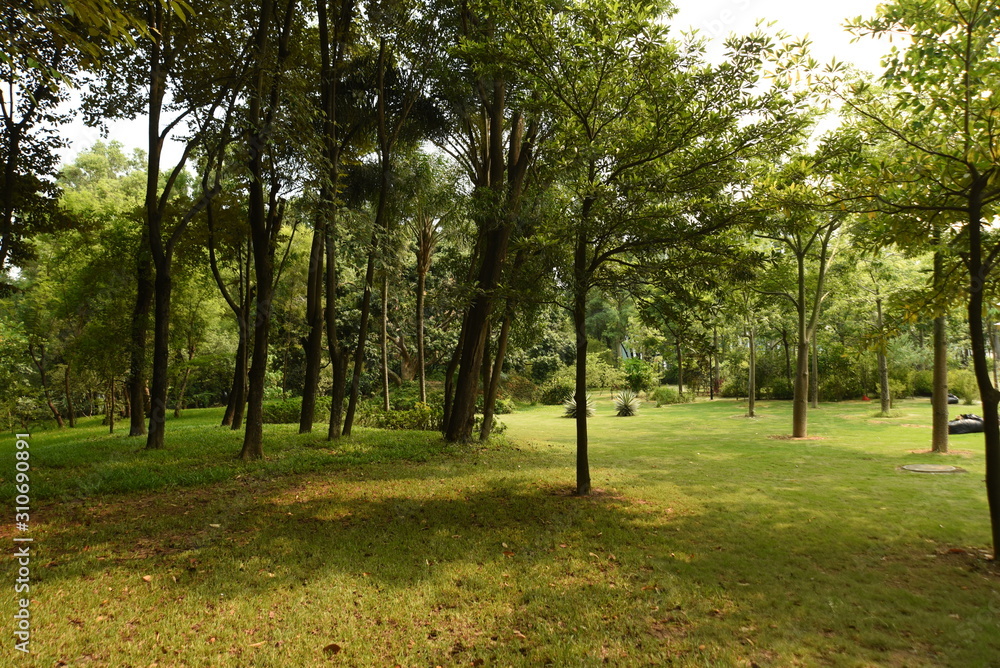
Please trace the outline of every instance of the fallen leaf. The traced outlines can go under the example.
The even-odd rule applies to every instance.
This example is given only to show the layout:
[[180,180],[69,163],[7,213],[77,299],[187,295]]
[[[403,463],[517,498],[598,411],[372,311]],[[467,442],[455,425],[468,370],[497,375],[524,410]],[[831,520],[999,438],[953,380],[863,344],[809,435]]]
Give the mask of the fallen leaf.
[[510,557],[514,556],[515,553],[512,551],[504,551],[503,553],[505,557]]
[[259,642],[250,644],[249,646],[252,647],[260,647],[264,645],[265,643],[265,641],[261,641]]
[[527,639],[527,636],[526,636],[518,630],[516,628],[513,632],[513,634],[517,637],[523,639]]
[[222,525],[218,524],[213,523],[208,525],[211,527],[216,528],[220,528],[221,526]]
[[341,646],[335,643],[332,643],[324,647],[323,651],[328,654],[333,655],[338,654],[341,650]]
[[146,576],[142,576],[142,580],[146,582],[151,582],[152,578],[151,576],[147,575]]
[[208,640],[209,643],[215,643],[216,641],[216,637],[210,637]]
[[558,547],[563,548],[567,548],[568,546],[567,544],[563,543],[562,543],[558,545],[560,546]]

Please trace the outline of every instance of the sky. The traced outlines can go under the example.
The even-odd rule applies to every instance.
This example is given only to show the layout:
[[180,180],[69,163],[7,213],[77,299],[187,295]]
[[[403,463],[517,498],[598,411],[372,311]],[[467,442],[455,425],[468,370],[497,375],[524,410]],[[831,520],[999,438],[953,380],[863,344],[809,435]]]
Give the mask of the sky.
[[[678,31],[694,28],[710,40],[709,57],[717,60],[722,51],[722,43],[730,33],[743,34],[752,32],[758,19],[776,20],[776,27],[795,37],[810,36],[814,58],[824,63],[835,57],[872,72],[880,71],[879,60],[889,47],[887,42],[867,38],[852,44],[852,36],[843,30],[842,25],[846,18],[873,15],[878,2],[874,0],[841,0],[804,3],[799,0],[673,0],[679,11],[670,23]],[[99,130],[87,127],[78,119],[64,129],[71,144],[61,152],[62,160],[67,161],[102,138]],[[106,140],[119,140],[128,148],[144,148],[146,141],[145,119],[111,123]],[[179,158],[180,152],[176,145],[167,144],[164,166]]]

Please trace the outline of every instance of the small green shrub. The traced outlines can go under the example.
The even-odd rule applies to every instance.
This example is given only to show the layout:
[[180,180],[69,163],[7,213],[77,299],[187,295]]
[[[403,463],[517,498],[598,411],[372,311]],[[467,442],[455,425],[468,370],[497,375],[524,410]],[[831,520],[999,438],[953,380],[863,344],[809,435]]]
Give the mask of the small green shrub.
[[527,377],[517,374],[511,374],[503,380],[501,385],[508,397],[518,402],[533,404],[538,400],[539,388],[537,384]]
[[687,403],[692,400],[690,395],[683,395],[677,392],[673,387],[663,385],[659,387],[649,395],[649,399],[656,402],[656,406],[659,407],[672,404]]
[[[263,402],[263,424],[297,424],[300,419],[302,404],[302,397],[291,397],[284,399],[271,400]],[[331,398],[327,396],[317,396],[314,415],[314,422],[328,422],[331,402]]]
[[622,368],[626,382],[631,391],[636,394],[649,389],[654,386],[654,371],[651,365],[644,360],[637,358],[631,358],[624,361]]
[[916,370],[911,373],[909,380],[910,390],[914,396],[929,397],[933,395],[933,372],[930,370]]
[[[576,418],[578,409],[575,397],[572,396],[563,401],[563,405],[565,409],[564,417]],[[586,413],[587,417],[592,417],[595,413],[595,404],[589,393],[586,397]]]
[[382,407],[367,402],[360,406],[355,421],[358,426],[392,430],[441,430],[443,426],[443,408],[437,405],[433,407],[423,403],[417,402],[411,410],[395,410],[385,411]]
[[769,398],[777,400],[788,400],[793,399],[794,391],[792,386],[784,377],[773,380],[767,392]]
[[[493,423],[491,431],[491,435],[499,435],[504,433],[507,429],[507,425],[495,417],[493,417]],[[478,435],[482,428],[484,416],[480,415],[476,415],[474,421],[473,432],[474,436],[478,438]]]
[[949,390],[960,398],[965,405],[971,405],[975,401],[980,400],[979,389],[975,376],[973,372],[966,370],[948,371],[948,380]]
[[621,417],[628,417],[636,415],[639,409],[641,402],[636,393],[630,389],[626,389],[615,395],[613,399],[616,409],[616,414]]
[[744,398],[748,396],[748,377],[741,375],[727,379],[722,385],[719,392],[719,396],[728,398],[733,397],[742,397]]
[[574,393],[574,386],[568,382],[556,381],[546,385],[542,390],[538,401],[544,405],[558,405],[564,402],[566,398]]

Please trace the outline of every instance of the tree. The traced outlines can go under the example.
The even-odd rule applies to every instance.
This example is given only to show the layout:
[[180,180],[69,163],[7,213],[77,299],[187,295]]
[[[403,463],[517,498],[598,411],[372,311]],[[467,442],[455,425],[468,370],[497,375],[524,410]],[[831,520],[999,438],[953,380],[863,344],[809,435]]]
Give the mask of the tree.
[[[908,41],[889,55],[879,87],[848,77],[843,69],[832,66],[825,73],[828,86],[863,123],[874,139],[891,146],[889,153],[873,152],[861,175],[870,185],[853,198],[857,208],[892,214],[914,214],[957,230],[950,243],[964,267],[968,290],[966,306],[974,369],[982,401],[986,463],[986,483],[995,553],[1000,547],[1000,424],[997,410],[1000,394],[990,379],[984,330],[985,288],[1000,256],[1000,237],[988,223],[996,213],[1000,195],[1000,154],[995,150],[1000,138],[1000,100],[995,93],[1000,82],[1000,56],[995,47],[1000,38],[1000,16],[994,3],[983,0],[899,0],[881,5],[873,18],[853,21],[852,29],[859,35],[904,35]],[[905,230],[894,235],[906,240]]]
[[[565,181],[567,225],[551,232],[569,251],[558,272],[568,289],[576,334],[576,402],[582,406],[586,400],[587,300],[590,289],[602,280],[611,265],[627,265],[629,256],[691,244],[738,222],[728,206],[745,161],[761,150],[770,150],[797,127],[797,104],[779,84],[760,94],[755,88],[763,56],[776,47],[763,33],[729,42],[728,62],[715,68],[700,63],[697,43],[668,43],[663,25],[657,22],[664,7],[642,3],[580,3],[571,5],[523,37],[533,61],[530,71],[551,109],[555,150]],[[577,412],[577,494],[588,494],[590,488],[586,411]]]

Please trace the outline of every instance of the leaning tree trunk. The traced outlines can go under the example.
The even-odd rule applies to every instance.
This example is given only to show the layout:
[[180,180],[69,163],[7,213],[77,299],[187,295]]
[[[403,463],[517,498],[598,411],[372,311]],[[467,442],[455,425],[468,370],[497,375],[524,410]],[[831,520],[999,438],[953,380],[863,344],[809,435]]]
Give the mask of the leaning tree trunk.
[[509,309],[501,325],[501,330],[497,342],[497,350],[489,380],[484,389],[484,399],[483,422],[480,432],[480,440],[484,441],[488,439],[492,431],[495,411],[495,403],[497,398],[508,341],[511,322],[511,314]]
[[987,497],[990,512],[994,560],[996,560],[1000,546],[1000,423],[998,419],[998,405],[1000,393],[992,384],[986,359],[986,346],[983,329],[984,286],[986,274],[983,262],[981,207],[981,184],[974,184],[970,198],[969,226],[969,254],[966,260],[970,276],[970,291],[968,305],[968,319],[974,369],[980,394],[984,429]]

